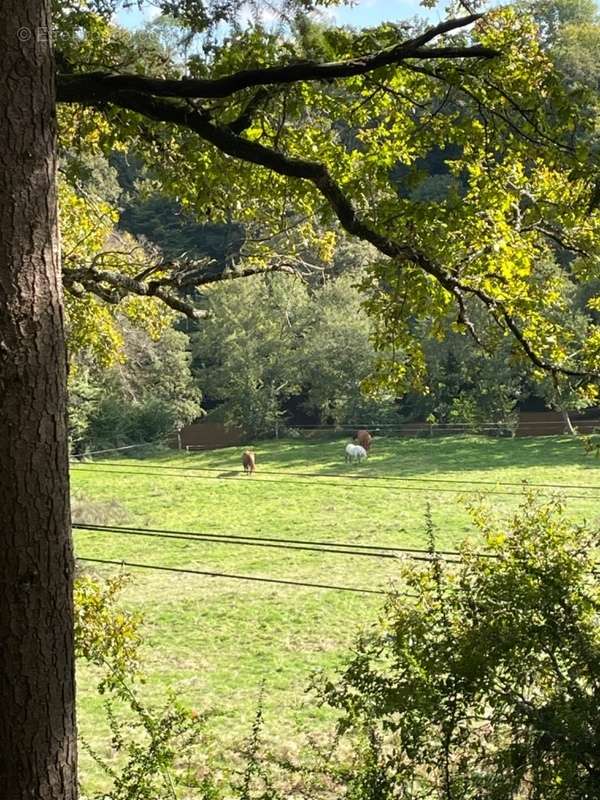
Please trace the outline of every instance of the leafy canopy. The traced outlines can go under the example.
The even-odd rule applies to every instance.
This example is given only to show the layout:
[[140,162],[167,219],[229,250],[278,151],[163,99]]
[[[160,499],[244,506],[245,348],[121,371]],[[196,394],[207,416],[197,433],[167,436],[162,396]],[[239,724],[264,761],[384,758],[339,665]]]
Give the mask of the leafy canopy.
[[68,182],[62,180],[59,186],[63,271],[68,290],[65,294],[65,301],[70,352],[72,357],[84,352],[92,353],[94,362],[102,368],[122,359],[124,340],[121,319],[127,320],[133,325],[144,329],[152,338],[158,338],[173,320],[174,315],[165,305],[154,298],[144,301],[138,297],[128,297],[117,303],[105,302],[95,294],[88,292],[72,275],[82,263],[102,260],[104,268],[124,274],[132,274],[147,257],[142,246],[127,235],[116,231],[118,211],[100,197],[79,195]]
[[[598,278],[597,167],[593,150],[594,122],[587,88],[564,81],[545,49],[547,36],[524,10],[509,6],[447,22],[428,32],[417,24],[388,23],[364,31],[319,26],[300,12],[316,4],[300,2],[285,4],[277,28],[266,27],[259,15],[245,22],[242,3],[215,4],[177,0],[157,4],[177,20],[186,44],[177,53],[145,35],[127,33],[110,22],[114,4],[89,2],[57,10],[59,63],[58,96],[69,124],[70,140],[107,152],[117,147],[138,154],[158,185],[203,220],[233,220],[245,225],[248,234],[239,255],[242,263],[258,270],[311,244],[317,250],[323,229],[364,239],[380,254],[363,285],[367,310],[376,323],[375,343],[383,354],[372,388],[384,381],[396,389],[422,386],[426,368],[422,349],[410,333],[413,319],[440,321],[453,312],[457,328],[494,350],[506,335],[513,337],[517,350],[541,372],[566,376],[591,400],[600,362],[600,331],[592,319],[581,338],[565,323],[566,304],[560,277],[550,278],[539,270],[559,249],[568,256],[563,269],[578,283]],[[435,149],[446,153],[450,178],[443,196],[410,193],[422,180],[418,162]],[[470,316],[469,303],[481,308],[495,323],[483,342]],[[229,24],[220,35],[215,26],[225,19]]]

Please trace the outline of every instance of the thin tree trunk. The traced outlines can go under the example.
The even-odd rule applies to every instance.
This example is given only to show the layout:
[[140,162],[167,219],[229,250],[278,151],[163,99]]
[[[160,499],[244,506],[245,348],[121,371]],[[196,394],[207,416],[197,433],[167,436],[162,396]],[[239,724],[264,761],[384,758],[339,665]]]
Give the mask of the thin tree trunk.
[[60,279],[55,180],[56,162],[53,66],[50,42],[49,0],[2,0],[0,7],[0,508],[2,512],[0,529],[0,800],[76,800],[76,771],[72,593],[73,560],[69,524],[67,439],[66,428],[66,368],[62,298]]
[[561,410],[566,429],[570,435],[577,436],[577,430],[573,427],[569,412],[566,410]]

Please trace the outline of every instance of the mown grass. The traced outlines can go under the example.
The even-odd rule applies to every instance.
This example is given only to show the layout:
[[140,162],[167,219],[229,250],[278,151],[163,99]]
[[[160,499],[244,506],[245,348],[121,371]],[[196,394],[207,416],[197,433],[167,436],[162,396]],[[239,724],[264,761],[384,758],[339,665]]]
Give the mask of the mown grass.
[[[105,458],[92,464],[73,465],[74,520],[177,530],[273,536],[308,540],[425,547],[424,510],[430,502],[441,548],[454,547],[467,537],[478,543],[465,506],[467,500],[494,491],[483,499],[505,512],[523,502],[522,482],[600,486],[600,462],[585,455],[579,442],[564,436],[524,439],[453,437],[436,439],[377,439],[366,464],[344,464],[344,439],[286,440],[256,443],[258,472],[251,478],[240,473],[240,447],[193,454],[164,450],[144,451],[144,458]],[[319,668],[330,672],[340,665],[358,629],[375,621],[382,597],[188,575],[132,570],[136,577],[124,596],[127,604],[144,611],[146,696],[157,700],[172,688],[184,701],[201,710],[213,709],[209,727],[221,752],[237,748],[250,729],[261,684],[265,685],[265,731],[280,748],[293,747],[306,734],[321,730],[332,717],[305,693],[312,673]],[[221,572],[371,588],[387,588],[398,573],[397,563],[362,557],[191,542],[77,531],[74,538],[78,557],[113,559]],[[79,675],[80,729],[85,738],[109,757],[102,706],[93,689],[93,675],[83,667]],[[561,489],[568,513],[578,520],[596,520],[600,511],[600,493],[582,489]],[[101,775],[88,757],[81,758],[83,783],[96,788],[102,785]],[[104,575],[115,568],[88,564],[84,567]],[[315,473],[307,479],[297,473]]]

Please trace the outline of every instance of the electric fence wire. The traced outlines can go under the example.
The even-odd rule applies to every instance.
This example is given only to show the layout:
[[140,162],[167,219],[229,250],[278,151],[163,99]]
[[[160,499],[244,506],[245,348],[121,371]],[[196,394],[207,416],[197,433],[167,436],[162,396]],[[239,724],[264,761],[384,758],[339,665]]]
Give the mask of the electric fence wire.
[[[134,528],[119,526],[107,526],[79,523],[73,523],[73,528],[82,531],[148,536],[160,539],[171,539],[200,542],[204,543],[277,547],[291,551],[295,550],[321,552],[338,555],[365,556],[388,559],[398,559],[400,554],[409,559],[432,563],[440,561],[447,564],[460,564],[464,554],[455,550],[437,550],[431,551],[419,548],[402,548],[394,546],[365,545],[349,543],[315,542],[308,540],[277,539],[273,537],[254,537],[231,534],[211,534],[196,532],[186,532],[157,529]],[[152,565],[120,560],[77,557],[78,561],[195,575],[302,587],[384,595],[391,593],[380,589],[373,589],[268,577],[252,576],[162,565]],[[501,559],[499,554],[484,552],[470,552],[469,555],[479,558]],[[415,594],[393,592],[402,596],[416,598]],[[597,576],[599,571],[595,569],[591,572]],[[304,541],[313,546],[303,546]]]
[[[370,489],[384,489],[390,493],[399,494],[406,492],[448,493],[465,494],[469,492],[468,488],[454,488],[440,487],[373,485],[354,483],[346,484],[325,479],[311,480],[302,480],[286,479],[285,481],[264,479],[254,476],[247,483],[274,485],[327,486],[345,489],[353,488]],[[91,466],[77,466],[72,469],[72,473],[81,472],[93,472],[134,476],[145,476],[161,478],[167,477],[179,479],[214,480],[228,480],[231,476],[222,476],[190,474],[193,470],[181,468],[181,474],[175,474],[165,471],[160,472],[137,469],[113,469],[111,465],[108,470],[100,464]],[[523,492],[489,489],[477,493],[481,495],[523,497]],[[569,499],[596,500],[589,495],[571,494],[564,494],[560,496]],[[539,492],[543,496],[553,493],[549,492]],[[528,488],[529,484],[523,484],[524,489]],[[592,487],[595,491],[600,487]],[[590,487],[580,487],[585,490]]]
[[163,444],[167,441],[164,437],[156,440],[134,444],[122,446],[91,451],[87,450],[85,453],[79,454],[71,454],[70,459],[71,463],[80,463],[79,460],[78,455],[85,457],[102,454],[149,447]]
[[[186,568],[170,567],[163,565],[151,565],[122,560],[103,559],[84,557],[77,557],[77,562],[85,562],[161,571],[182,574],[197,575],[209,577],[273,584],[279,584],[288,586],[341,591],[353,593],[380,595],[390,594],[383,589],[372,589],[333,584],[298,581],[265,577],[242,575]],[[405,593],[400,596],[417,598],[414,594]]]
[[[301,472],[282,470],[266,470],[260,469],[260,475],[267,475],[288,477],[317,478],[321,481],[325,478],[332,478],[357,482],[368,481],[388,482],[392,481],[437,483],[457,485],[461,484],[520,488],[567,489],[600,491],[600,485],[550,483],[529,482],[526,478],[519,482],[484,480],[467,478],[461,479],[391,475],[382,476],[365,474],[359,475],[350,475],[338,472],[325,474],[316,472]],[[141,465],[103,460],[91,466],[99,466],[120,467],[125,466],[135,469],[148,468],[169,471],[204,472],[225,472],[227,467],[216,467],[169,465],[148,461]],[[228,471],[242,472],[236,467]]]
[[[77,530],[102,533],[109,533],[170,539],[242,546],[269,547],[288,550],[320,552],[343,555],[362,556],[395,560],[403,556],[414,560],[429,561],[440,558],[451,563],[458,563],[463,554],[457,550],[438,550],[432,551],[422,548],[413,548],[383,545],[374,545],[273,537],[188,531],[107,525],[98,525],[93,523],[75,522],[71,526]],[[499,558],[495,553],[474,552],[469,555],[481,558]]]

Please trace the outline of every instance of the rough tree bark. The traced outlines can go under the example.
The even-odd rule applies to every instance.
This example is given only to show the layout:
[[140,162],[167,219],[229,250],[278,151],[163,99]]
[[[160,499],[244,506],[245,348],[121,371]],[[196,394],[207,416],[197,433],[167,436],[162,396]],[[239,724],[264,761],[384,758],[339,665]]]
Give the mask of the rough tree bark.
[[67,437],[66,432],[66,367],[55,183],[55,107],[52,57],[49,36],[49,0],[2,0],[0,7],[0,505],[2,516],[0,523],[0,799],[9,800],[74,800],[76,796],[76,768],[72,591],[73,562],[69,522]]

